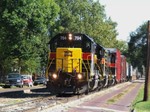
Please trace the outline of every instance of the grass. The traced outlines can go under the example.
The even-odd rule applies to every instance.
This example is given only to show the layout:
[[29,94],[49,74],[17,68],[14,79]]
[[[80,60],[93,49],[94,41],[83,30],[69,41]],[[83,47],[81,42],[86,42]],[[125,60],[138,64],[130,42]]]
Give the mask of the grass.
[[23,100],[21,99],[11,99],[13,100],[9,100],[9,101],[5,103],[8,105],[15,104],[23,102]]
[[137,112],[150,112],[150,101],[143,101],[144,91],[144,86],[142,86],[139,91],[138,94],[132,104],[132,109],[135,108],[133,109]]
[[0,83],[0,87],[4,87],[5,84],[4,83]]
[[119,100],[120,98],[121,100],[121,98],[124,94],[125,93],[120,93],[118,94],[112,98],[107,101],[108,104],[112,104]]
[[131,86],[127,88],[124,90],[122,91],[124,92],[118,93],[118,94],[114,96],[106,102],[108,103],[106,104],[113,104],[119,100],[127,93],[131,91],[133,87],[134,89],[135,85],[134,85],[132,86]]

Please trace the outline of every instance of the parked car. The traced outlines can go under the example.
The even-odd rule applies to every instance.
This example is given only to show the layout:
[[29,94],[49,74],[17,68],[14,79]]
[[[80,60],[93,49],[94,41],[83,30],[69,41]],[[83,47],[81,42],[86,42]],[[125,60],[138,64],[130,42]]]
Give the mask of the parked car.
[[6,79],[5,83],[5,87],[9,87],[14,86],[21,87],[22,89],[23,85],[23,80],[21,74],[17,73],[9,73]]
[[42,84],[46,85],[47,82],[45,77],[37,77],[34,81],[34,85],[37,85]]
[[29,87],[32,87],[33,86],[33,82],[32,77],[33,76],[24,74],[22,76],[23,81],[23,85],[25,85]]

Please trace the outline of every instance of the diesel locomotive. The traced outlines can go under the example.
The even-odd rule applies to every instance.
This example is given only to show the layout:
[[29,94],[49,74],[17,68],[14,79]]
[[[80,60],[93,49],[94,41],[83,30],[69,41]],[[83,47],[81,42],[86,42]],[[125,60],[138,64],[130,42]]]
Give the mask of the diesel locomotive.
[[97,43],[95,43],[93,39],[87,35],[86,34],[78,33],[59,33],[50,40],[49,45],[49,50],[50,48],[48,59],[48,63],[46,72],[46,76],[48,80],[47,83],[47,87],[50,91],[52,93],[59,94],[66,93],[70,93],[79,94],[84,92],[87,93],[90,91],[95,90],[99,90],[103,87],[106,87],[114,84],[121,81],[121,69],[118,73],[118,67],[119,69],[121,65],[120,60],[121,62],[121,55],[119,51],[120,50],[114,49],[116,50],[108,49],[107,49]]

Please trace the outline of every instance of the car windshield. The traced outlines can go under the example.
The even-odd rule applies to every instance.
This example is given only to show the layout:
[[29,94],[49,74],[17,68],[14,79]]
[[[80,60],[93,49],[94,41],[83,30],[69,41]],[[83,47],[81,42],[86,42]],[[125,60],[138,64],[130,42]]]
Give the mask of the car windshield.
[[38,77],[37,80],[44,80],[44,78],[42,77]]
[[8,78],[15,78],[20,77],[20,74],[8,74]]
[[27,79],[27,76],[22,76],[23,79]]

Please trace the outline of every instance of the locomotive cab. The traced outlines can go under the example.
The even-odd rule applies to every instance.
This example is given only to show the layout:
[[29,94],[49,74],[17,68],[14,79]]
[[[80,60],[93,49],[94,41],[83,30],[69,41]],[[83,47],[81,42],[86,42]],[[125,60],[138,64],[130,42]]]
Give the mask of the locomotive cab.
[[114,48],[107,48],[107,49],[110,53],[109,54],[110,58],[109,65],[111,74],[112,72],[113,79],[115,79],[115,83],[117,83],[121,81],[121,63],[120,65],[121,61],[121,53],[118,49]]

